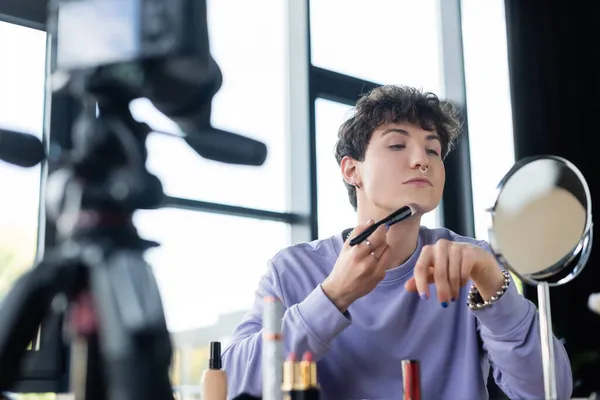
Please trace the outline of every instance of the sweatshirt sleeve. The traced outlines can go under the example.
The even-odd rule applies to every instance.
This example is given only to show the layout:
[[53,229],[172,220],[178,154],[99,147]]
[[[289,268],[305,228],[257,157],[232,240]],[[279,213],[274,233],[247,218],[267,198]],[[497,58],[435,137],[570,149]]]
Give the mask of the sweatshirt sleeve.
[[280,299],[284,305],[285,311],[282,322],[282,330],[284,345],[284,355],[290,352],[302,354],[306,351],[310,351],[316,360],[321,359],[328,350],[333,339],[352,323],[349,314],[342,314],[324,293],[319,284],[304,300],[296,304],[288,304],[276,269],[271,262],[267,272],[260,281],[252,308],[235,330],[231,341],[222,354],[224,368],[228,375],[229,395],[234,397],[242,393],[260,396],[262,391],[262,320],[263,298],[267,296],[274,296]]
[[[501,298],[489,308],[471,311],[477,319],[478,328],[493,371],[495,381],[505,394],[512,399],[544,399],[544,383],[541,346],[539,316],[534,304],[518,293],[513,280],[507,290]],[[566,350],[560,341],[552,334],[554,349],[558,399],[571,399],[573,387],[573,381],[570,363]],[[491,252],[488,243],[482,242],[482,247]]]

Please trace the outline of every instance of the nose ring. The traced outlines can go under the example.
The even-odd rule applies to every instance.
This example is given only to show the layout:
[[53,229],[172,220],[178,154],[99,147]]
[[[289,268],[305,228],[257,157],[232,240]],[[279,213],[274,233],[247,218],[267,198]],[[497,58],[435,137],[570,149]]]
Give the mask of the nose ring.
[[424,174],[428,171],[428,167],[426,166],[422,167],[424,166],[419,166],[419,171]]

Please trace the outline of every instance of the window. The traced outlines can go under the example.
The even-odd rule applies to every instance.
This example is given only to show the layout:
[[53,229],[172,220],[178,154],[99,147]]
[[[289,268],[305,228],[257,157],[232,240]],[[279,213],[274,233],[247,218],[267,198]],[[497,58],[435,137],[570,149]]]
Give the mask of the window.
[[[252,305],[259,280],[267,270],[267,262],[278,252],[291,244],[290,224],[166,208],[160,210],[138,211],[135,215],[135,222],[141,237],[159,242],[161,246],[146,252],[146,259],[152,266],[160,291],[168,327],[171,333],[175,348],[172,378],[178,390],[196,390],[209,355],[209,342],[221,340],[223,347],[228,344],[230,335]],[[178,387],[181,385],[194,385],[189,387]]]
[[[318,214],[319,234],[321,238],[341,233],[344,229],[353,227],[357,224],[356,215],[349,202],[346,188],[343,181],[339,167],[334,156],[334,149],[337,139],[338,128],[350,115],[351,106],[322,99],[317,99],[315,103],[316,129]],[[423,216],[421,224],[431,228],[439,227],[439,218],[437,209]]]
[[[34,134],[41,138],[43,129],[45,70],[46,36],[44,32],[7,23],[0,22],[0,124],[2,128]],[[0,161],[0,186],[2,193],[0,197],[0,299],[2,299],[17,278],[31,266],[35,258],[37,242],[40,181],[40,166],[27,169],[17,167]]]
[[475,226],[476,238],[488,241],[488,227],[489,215],[485,210],[492,205],[496,194],[496,186],[512,166],[515,160],[513,139],[512,118],[508,66],[504,4],[503,0],[497,0],[482,2],[475,0],[462,0],[463,24],[463,40],[469,125],[469,135]]
[[[477,239],[489,241],[488,229],[491,221],[487,208],[493,205],[495,199],[497,185],[515,162],[508,64],[504,1],[494,0],[483,3],[476,0],[462,0],[462,20],[464,59],[469,126],[469,138],[475,233]],[[523,283],[513,274],[519,293],[523,293]]]
[[315,103],[316,135],[316,142],[318,213],[318,226],[319,236],[323,238],[341,233],[344,229],[353,227],[357,224],[355,212],[349,202],[346,188],[337,162],[334,155],[336,141],[339,127],[350,115],[349,113],[352,107],[342,104],[318,98]]
[[[284,3],[277,1],[241,2],[230,0],[209,0],[207,5],[211,52],[223,72],[223,86],[213,100],[212,121],[215,127],[263,141],[268,147],[267,161],[260,167],[237,166],[205,160],[195,154],[182,140],[152,134],[149,138],[148,143],[149,156],[147,167],[163,181],[165,191],[168,195],[277,211],[286,211],[287,205],[286,191],[287,179],[286,157],[285,60],[285,34]],[[170,131],[177,130],[176,125],[153,108],[149,101],[140,99],[132,102],[131,109],[137,119],[147,121],[153,128]]]
[[141,237],[161,243],[160,247],[148,251],[147,258],[153,269],[160,288],[169,330],[177,332],[206,329],[211,328],[212,341],[217,337],[231,334],[229,326],[219,330],[218,325],[233,315],[241,315],[251,307],[260,277],[267,271],[267,263],[277,252],[290,245],[290,226],[283,223],[167,208],[159,210],[138,211],[134,218]]
[[337,1],[323,0],[310,0],[310,11],[311,55],[313,65],[363,79],[383,84],[405,84],[433,92],[442,98],[443,94],[443,80],[439,15],[439,0],[379,0],[372,2],[367,7],[362,0]]

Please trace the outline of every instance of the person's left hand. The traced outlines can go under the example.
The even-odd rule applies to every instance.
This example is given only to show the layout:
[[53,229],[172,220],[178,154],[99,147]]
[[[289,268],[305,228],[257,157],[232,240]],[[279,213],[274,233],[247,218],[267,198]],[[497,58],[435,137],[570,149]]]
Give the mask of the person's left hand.
[[459,298],[460,288],[470,280],[475,284],[481,296],[485,300],[496,294],[504,282],[504,277],[494,256],[481,247],[467,243],[461,243],[440,239],[433,245],[428,245],[423,247],[414,269],[414,275],[406,282],[405,287],[407,291],[418,292],[422,299],[427,299],[430,295],[428,285],[432,283],[436,285],[438,299],[443,307],[447,307],[449,301],[454,301]]

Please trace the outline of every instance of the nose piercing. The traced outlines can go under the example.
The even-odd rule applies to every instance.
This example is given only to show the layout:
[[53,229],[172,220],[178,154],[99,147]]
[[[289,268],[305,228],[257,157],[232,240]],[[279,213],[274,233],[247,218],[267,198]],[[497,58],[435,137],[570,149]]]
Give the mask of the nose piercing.
[[422,167],[424,166],[419,166],[419,171],[424,174],[428,171],[428,167],[426,166]]

